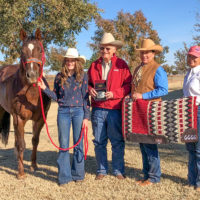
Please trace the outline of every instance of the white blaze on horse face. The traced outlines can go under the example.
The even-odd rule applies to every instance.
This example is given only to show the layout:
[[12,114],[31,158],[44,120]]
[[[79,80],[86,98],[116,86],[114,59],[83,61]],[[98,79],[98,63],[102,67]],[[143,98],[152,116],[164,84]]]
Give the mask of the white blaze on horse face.
[[[34,49],[34,45],[30,43],[29,45],[28,43],[28,47],[31,52],[31,56],[32,54],[32,50]],[[33,71],[33,63],[31,63],[31,71]]]
[[34,45],[30,43],[29,45],[28,43],[28,47],[31,52],[31,56],[32,54],[32,50],[34,49]]
[[33,63],[31,63],[31,71],[33,71]]

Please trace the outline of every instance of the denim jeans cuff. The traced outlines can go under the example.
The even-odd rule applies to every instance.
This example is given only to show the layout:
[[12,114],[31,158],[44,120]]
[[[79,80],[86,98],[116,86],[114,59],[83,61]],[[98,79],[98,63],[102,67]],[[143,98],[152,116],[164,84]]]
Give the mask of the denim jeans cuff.
[[73,181],[74,180],[70,180],[68,181],[63,181],[65,182],[62,181],[57,184],[62,185],[63,185]]
[[160,179],[155,179],[149,178],[148,180],[153,183],[159,183],[160,181]]

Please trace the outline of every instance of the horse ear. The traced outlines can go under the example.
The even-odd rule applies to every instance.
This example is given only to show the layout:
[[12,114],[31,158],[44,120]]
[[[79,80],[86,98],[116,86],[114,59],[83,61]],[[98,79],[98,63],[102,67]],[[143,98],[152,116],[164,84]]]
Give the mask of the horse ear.
[[35,38],[39,40],[43,39],[42,38],[41,32],[39,28],[38,27],[35,33]]
[[23,42],[27,37],[27,35],[25,31],[23,30],[25,29],[21,29],[20,34],[20,38]]

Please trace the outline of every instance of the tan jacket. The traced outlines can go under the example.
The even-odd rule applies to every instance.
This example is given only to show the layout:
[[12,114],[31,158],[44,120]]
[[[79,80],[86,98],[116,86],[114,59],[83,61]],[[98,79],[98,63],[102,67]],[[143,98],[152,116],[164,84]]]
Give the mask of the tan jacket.
[[[155,89],[154,79],[157,68],[161,65],[156,62],[154,60],[149,63],[145,65],[141,65],[136,68],[133,74],[132,85],[131,90],[131,94],[133,94],[135,92],[143,94],[144,93],[151,91]],[[157,101],[162,99],[160,98],[155,99],[149,100],[152,101]]]

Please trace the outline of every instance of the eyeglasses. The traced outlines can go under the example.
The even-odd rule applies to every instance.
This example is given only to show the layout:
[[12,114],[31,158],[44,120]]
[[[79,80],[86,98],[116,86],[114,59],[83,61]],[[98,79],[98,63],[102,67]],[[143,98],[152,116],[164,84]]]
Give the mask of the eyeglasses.
[[107,50],[105,51],[110,51],[111,48],[107,47],[100,47],[101,52],[102,51],[105,49]]

